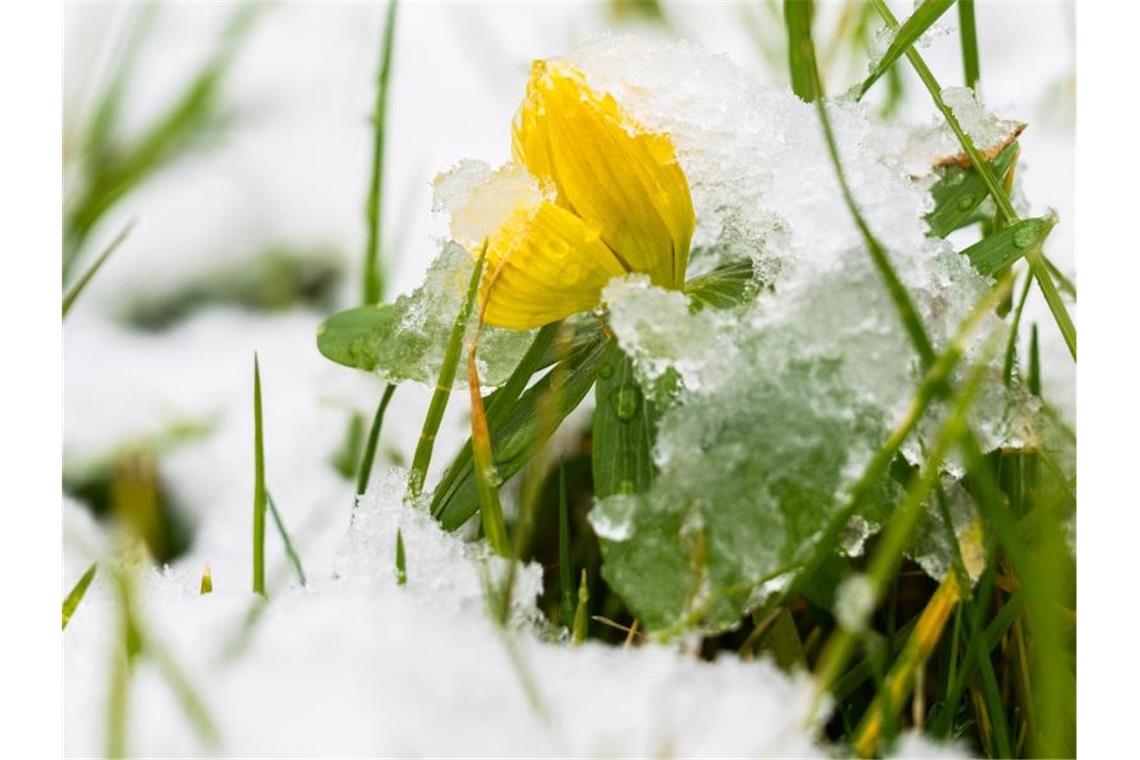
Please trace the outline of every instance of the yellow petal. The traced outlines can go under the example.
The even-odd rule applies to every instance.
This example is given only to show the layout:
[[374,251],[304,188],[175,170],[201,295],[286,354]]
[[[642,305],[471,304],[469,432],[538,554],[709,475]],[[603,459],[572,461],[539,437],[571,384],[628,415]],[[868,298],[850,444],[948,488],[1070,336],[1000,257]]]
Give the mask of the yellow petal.
[[603,240],[630,271],[647,273],[655,284],[678,289],[683,281],[695,219],[687,180],[677,161],[672,143],[667,135],[650,132],[621,110],[613,96],[590,89],[581,73],[564,64],[536,61],[533,66],[526,97],[513,124],[512,147],[516,160],[525,164],[530,173],[557,186],[557,203],[599,228]]
[[599,230],[567,210],[547,200],[534,209],[519,208],[489,240],[484,279],[481,288],[481,300],[485,305],[485,322],[490,325],[513,329],[528,329],[546,324],[575,313],[591,310],[599,304],[602,289],[613,276],[624,274],[625,270],[602,240]]

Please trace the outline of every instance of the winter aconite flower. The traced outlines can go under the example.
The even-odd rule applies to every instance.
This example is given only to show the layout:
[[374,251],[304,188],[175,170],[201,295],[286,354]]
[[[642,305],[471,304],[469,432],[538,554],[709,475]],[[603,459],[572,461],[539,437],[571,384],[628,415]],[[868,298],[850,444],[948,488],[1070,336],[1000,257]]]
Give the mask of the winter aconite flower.
[[675,289],[682,287],[695,220],[688,184],[668,135],[650,131],[624,111],[612,95],[590,88],[583,74],[564,62],[535,61],[524,100],[513,122],[512,151],[516,166],[502,168],[496,175],[499,185],[513,185],[515,191],[468,199],[467,207],[452,219],[453,233],[475,214],[495,221],[483,230],[489,243],[481,295],[488,325],[525,330],[598,306],[603,288],[612,277],[632,272],[647,274],[656,286]]

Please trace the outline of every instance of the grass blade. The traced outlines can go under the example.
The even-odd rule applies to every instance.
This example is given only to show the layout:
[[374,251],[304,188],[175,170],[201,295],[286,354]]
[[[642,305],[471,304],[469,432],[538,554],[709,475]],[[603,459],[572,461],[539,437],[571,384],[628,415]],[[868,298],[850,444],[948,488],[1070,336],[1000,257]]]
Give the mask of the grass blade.
[[368,227],[367,241],[363,265],[362,287],[364,305],[378,304],[383,291],[383,280],[380,262],[380,245],[382,229],[382,206],[386,121],[397,6],[397,0],[389,0],[382,35],[383,42],[379,67],[373,117],[373,152],[368,196],[365,210]]
[[283,542],[288,559],[296,574],[301,585],[306,586],[307,582],[299,556],[295,549],[271,494],[267,490],[266,494],[268,506],[278,532]]
[[573,620],[572,635],[572,642],[576,645],[582,644],[588,635],[589,619],[589,593],[587,572],[584,567],[581,572],[578,594],[578,598]]
[[366,445],[360,464],[356,489],[356,496],[361,496],[366,492],[374,463],[380,435],[386,410],[396,388],[396,384],[388,384],[384,391],[373,419]]
[[562,624],[568,627],[572,624],[575,610],[575,596],[573,582],[573,562],[564,464],[560,460],[559,467],[559,567],[561,594],[561,618]]
[[856,97],[860,100],[876,81],[951,7],[955,0],[924,0],[911,14],[895,35],[886,52],[876,65],[870,74],[861,85]]
[[[945,238],[952,232],[977,220],[976,211],[990,194],[985,182],[975,170],[962,168],[952,164],[944,169],[941,178],[931,189],[931,195],[936,207],[925,217],[935,237]],[[1005,147],[989,164],[996,176],[1006,178],[1016,163],[1020,153],[1020,145],[1016,141]]]
[[402,536],[402,531],[399,527],[397,530],[395,564],[396,562],[396,577],[397,585],[401,586],[405,586],[407,581],[406,558],[404,542]]
[[209,566],[208,565],[204,568],[200,579],[199,594],[204,595],[209,594],[213,592],[212,574]]
[[87,591],[96,574],[97,564],[93,563],[84,573],[67,595],[62,604],[62,630],[66,629],[70,620]]
[[959,25],[965,80],[966,86],[975,90],[980,77],[979,51],[976,31],[975,10],[974,0],[958,0]]
[[784,13],[788,34],[788,45],[789,67],[793,92],[805,102],[815,101],[822,95],[812,38],[812,24],[814,13],[814,0],[784,0]]
[[436,385],[423,425],[420,438],[415,451],[409,476],[408,490],[410,495],[417,496],[422,492],[433,451],[437,433],[446,409],[455,377],[464,337],[481,277],[487,249],[486,240],[472,272],[465,298],[454,323]]
[[135,221],[131,220],[124,228],[112,241],[89,268],[85,271],[64,296],[62,303],[62,317],[66,318],[71,308],[86,287],[110,257],[125,240],[135,225]]
[[265,516],[267,505],[267,495],[265,479],[262,406],[260,373],[258,357],[254,354],[254,470],[252,584],[253,592],[265,596],[265,565],[264,556],[265,534]]

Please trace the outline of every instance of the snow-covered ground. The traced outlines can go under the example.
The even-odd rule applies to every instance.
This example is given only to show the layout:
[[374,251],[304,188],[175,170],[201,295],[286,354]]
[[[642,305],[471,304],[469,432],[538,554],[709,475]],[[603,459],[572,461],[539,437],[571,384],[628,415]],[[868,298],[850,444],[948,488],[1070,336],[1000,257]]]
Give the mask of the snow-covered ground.
[[[205,423],[208,433],[174,448],[160,460],[161,475],[196,526],[194,545],[171,567],[139,578],[144,620],[187,672],[219,727],[220,745],[204,746],[154,665],[140,667],[131,697],[128,748],[139,755],[610,755],[821,755],[806,724],[812,688],[807,675],[789,679],[767,662],[702,662],[675,647],[569,647],[533,621],[537,567],[521,575],[513,632],[505,636],[484,614],[480,553],[398,503],[402,471],[385,464],[352,520],[353,487],[328,464],[352,410],[370,414],[380,392],[380,381],[329,363],[315,351],[315,329],[325,315],[301,309],[277,315],[219,308],[203,311],[165,333],[139,333],[113,319],[130,294],[164,289],[273,243],[332,248],[354,263],[365,241],[363,206],[372,137],[368,126],[383,5],[288,4],[268,9],[240,57],[226,96],[240,116],[223,140],[171,168],[119,206],[96,235],[96,247],[133,217],[139,225],[68,318],[65,328],[65,459],[75,467],[178,423]],[[558,55],[616,25],[599,4],[421,3],[400,7],[390,122],[384,218],[391,296],[416,286],[446,230],[446,220],[431,216],[431,179],[463,158],[507,161],[509,128],[532,58]],[[1065,272],[1073,272],[1073,116],[1061,104],[1072,69],[1071,9],[1059,3],[979,6],[985,105],[997,114],[1026,121],[1020,179],[1032,211],[1055,208],[1062,219],[1046,250]],[[109,573],[101,572],[65,634],[65,740],[70,757],[102,753],[116,606]],[[243,639],[240,633],[255,599],[249,591],[249,518],[252,489],[252,357],[259,354],[264,396],[268,484],[304,563],[310,585],[298,587],[275,534],[268,535],[269,604]],[[126,99],[128,124],[142,123],[204,54],[226,16],[226,6],[164,5],[138,88]],[[673,29],[712,51],[727,53],[747,76],[777,85],[740,21],[740,4],[668,7]],[[98,69],[99,41],[122,20],[116,5],[67,6],[67,116],[75,119],[85,102],[84,72]],[[1034,295],[1026,314],[1041,327],[1045,392],[1072,419],[1073,369],[1047,310]],[[81,505],[64,499],[64,582],[69,588],[109,542]],[[429,392],[407,384],[389,410],[380,451],[411,455]],[[454,394],[433,462],[436,473],[467,434],[463,394]],[[933,37],[925,54],[947,85],[961,81],[956,33]],[[904,111],[913,122],[935,123],[927,95],[912,82]],[[408,556],[408,586],[397,587],[393,574],[396,525],[401,525]],[[199,576],[210,566],[215,592],[198,596]],[[933,749],[907,743],[900,751],[913,757]]]

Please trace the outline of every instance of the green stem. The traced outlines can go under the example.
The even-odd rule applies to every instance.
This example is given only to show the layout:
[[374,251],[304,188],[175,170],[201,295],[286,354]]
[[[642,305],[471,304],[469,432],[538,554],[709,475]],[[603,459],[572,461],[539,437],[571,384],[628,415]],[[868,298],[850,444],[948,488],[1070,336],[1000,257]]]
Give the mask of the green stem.
[[252,588],[255,593],[265,596],[265,567],[264,556],[265,534],[265,516],[267,504],[264,463],[263,426],[261,387],[258,356],[255,352],[254,359],[254,470],[253,529],[253,569]]
[[363,303],[367,305],[379,303],[383,289],[380,261],[380,244],[382,225],[382,201],[386,122],[397,0],[389,0],[383,31],[383,45],[378,76],[373,118],[373,154],[366,213],[368,232],[363,271]]
[[366,492],[375,458],[386,409],[396,388],[396,384],[388,384],[385,388],[373,419],[363,457],[360,463],[360,467],[356,489],[356,496],[361,496]]
[[966,86],[976,91],[976,87],[980,77],[980,68],[975,16],[975,6],[973,0],[958,0],[959,22],[960,36],[963,60],[964,72]]
[[452,329],[445,355],[413,458],[408,487],[409,494],[414,497],[421,494],[431,459],[437,433],[446,409],[455,377],[463,342],[485,261],[487,246],[486,241],[474,267],[465,298]]
[[279,534],[282,539],[287,556],[302,586],[308,585],[299,556],[295,549],[271,494],[267,490],[266,494],[269,510]]
[[72,306],[90,282],[109,258],[125,240],[135,225],[135,221],[131,220],[124,228],[112,241],[91,266],[82,274],[78,280],[68,291],[62,300],[62,317],[66,318]]

